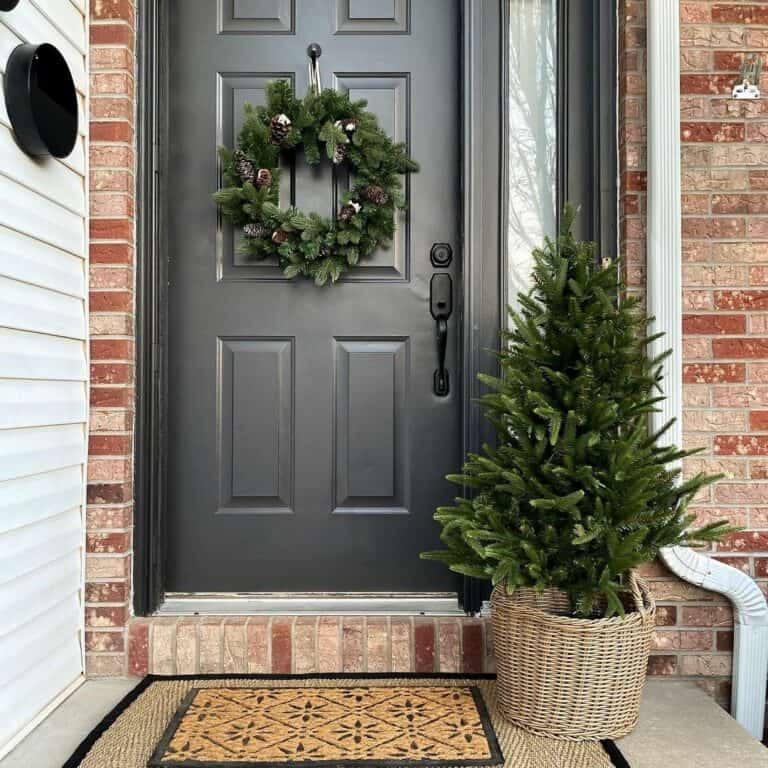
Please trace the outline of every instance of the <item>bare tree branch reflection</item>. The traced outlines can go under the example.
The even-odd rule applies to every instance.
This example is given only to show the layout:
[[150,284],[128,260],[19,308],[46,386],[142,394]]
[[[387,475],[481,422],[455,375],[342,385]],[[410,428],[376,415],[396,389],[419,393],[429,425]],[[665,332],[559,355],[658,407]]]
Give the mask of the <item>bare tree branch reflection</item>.
[[556,175],[556,12],[554,0],[510,0],[509,102],[509,180],[507,222],[508,240],[508,301],[514,305],[518,291],[528,290],[532,261],[530,255],[532,249],[541,245],[544,235],[554,233],[556,217],[555,183]]

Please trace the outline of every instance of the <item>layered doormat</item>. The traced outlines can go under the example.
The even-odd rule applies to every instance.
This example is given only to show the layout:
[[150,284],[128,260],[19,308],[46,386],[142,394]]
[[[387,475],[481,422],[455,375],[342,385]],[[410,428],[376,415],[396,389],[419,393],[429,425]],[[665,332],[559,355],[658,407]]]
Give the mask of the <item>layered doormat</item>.
[[472,766],[484,768],[629,768],[613,742],[566,742],[530,735],[501,719],[496,706],[495,680],[489,675],[366,675],[235,675],[147,677],[108,714],[66,763],[64,768],[388,768],[459,768]]

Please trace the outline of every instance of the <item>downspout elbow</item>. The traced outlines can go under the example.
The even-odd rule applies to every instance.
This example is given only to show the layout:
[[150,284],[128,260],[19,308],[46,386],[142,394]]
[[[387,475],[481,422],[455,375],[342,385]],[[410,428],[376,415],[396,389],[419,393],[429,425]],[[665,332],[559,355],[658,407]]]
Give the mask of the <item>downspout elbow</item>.
[[739,570],[687,547],[677,546],[663,549],[661,555],[662,560],[673,573],[687,582],[724,595],[732,603],[734,614],[733,681],[731,702],[732,716],[756,738],[762,740],[766,705],[765,684],[768,673],[768,605],[765,597],[754,580]]

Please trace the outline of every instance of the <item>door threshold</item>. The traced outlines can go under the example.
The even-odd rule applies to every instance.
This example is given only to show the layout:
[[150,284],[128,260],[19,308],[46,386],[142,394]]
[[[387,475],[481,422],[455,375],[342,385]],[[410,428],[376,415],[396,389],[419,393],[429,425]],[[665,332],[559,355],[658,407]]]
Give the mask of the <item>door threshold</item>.
[[459,604],[456,593],[330,593],[308,592],[304,593],[167,593],[155,614],[160,616],[177,615],[320,615],[337,614],[342,615],[463,616],[464,612]]

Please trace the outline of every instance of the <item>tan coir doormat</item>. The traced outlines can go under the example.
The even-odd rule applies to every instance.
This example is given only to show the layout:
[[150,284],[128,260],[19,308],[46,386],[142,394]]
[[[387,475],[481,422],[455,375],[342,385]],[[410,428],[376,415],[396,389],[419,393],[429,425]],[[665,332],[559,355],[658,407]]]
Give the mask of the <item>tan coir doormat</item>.
[[613,742],[568,742],[530,735],[503,720],[496,709],[495,680],[489,675],[367,675],[277,675],[148,676],[108,714],[66,763],[64,768],[405,768],[457,768],[472,766],[479,768],[629,768]]

